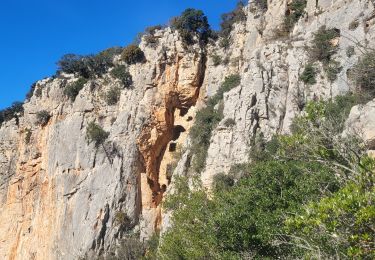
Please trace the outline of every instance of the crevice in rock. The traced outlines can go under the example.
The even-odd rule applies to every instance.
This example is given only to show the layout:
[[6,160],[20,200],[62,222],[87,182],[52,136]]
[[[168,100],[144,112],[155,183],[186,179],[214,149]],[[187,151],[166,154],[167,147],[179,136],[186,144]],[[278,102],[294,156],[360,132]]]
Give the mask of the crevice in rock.
[[[183,125],[175,125],[175,117],[188,117],[189,109],[196,104],[199,96],[200,89],[203,83],[205,75],[207,58],[205,52],[193,54],[198,63],[195,67],[191,68],[194,72],[193,76],[190,83],[181,82],[179,69],[184,69],[182,61],[183,57],[176,57],[176,61],[174,65],[167,65],[163,71],[166,78],[170,77],[172,81],[161,82],[157,83],[164,92],[164,101],[161,106],[155,109],[150,122],[143,128],[138,140],[138,146],[144,162],[144,170],[140,175],[141,188],[140,193],[142,201],[141,211],[154,209],[154,229],[160,228],[161,219],[160,204],[163,199],[163,195],[170,181],[162,181],[160,184],[160,174],[162,162],[166,154],[176,150],[176,141],[180,138],[181,134],[187,131]],[[165,161],[163,164],[163,175],[165,166]],[[165,77],[158,76],[157,80]],[[185,122],[193,120],[188,118]]]
[[[106,203],[102,219],[100,220],[101,224],[101,228],[98,235],[96,240],[94,242],[93,240],[92,248],[90,249],[99,251],[99,255],[101,250],[103,250],[104,242],[104,241],[107,229],[107,223],[109,219],[109,212],[110,212],[108,203],[107,205]],[[99,217],[101,217],[102,214],[101,213]],[[96,226],[98,224],[97,222]]]

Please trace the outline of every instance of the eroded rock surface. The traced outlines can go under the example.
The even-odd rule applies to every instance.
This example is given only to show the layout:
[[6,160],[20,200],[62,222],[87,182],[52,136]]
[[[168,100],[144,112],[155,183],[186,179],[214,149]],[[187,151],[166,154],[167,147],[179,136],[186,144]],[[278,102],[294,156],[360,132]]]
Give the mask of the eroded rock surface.
[[[266,14],[251,6],[246,7],[247,21],[236,25],[231,35],[232,44],[226,50],[211,42],[205,49],[197,45],[185,50],[177,33],[167,29],[157,31],[155,35],[159,43],[154,47],[141,43],[147,62],[129,66],[135,85],[130,89],[122,89],[118,105],[108,106],[103,99],[103,93],[114,86],[122,85],[107,72],[103,78],[89,81],[73,103],[63,93],[64,86],[77,79],[72,75],[65,75],[64,79],[52,78],[39,81],[36,88],[41,88],[41,95],[33,97],[24,104],[25,114],[17,120],[6,122],[0,128],[0,259],[76,259],[88,252],[99,254],[108,252],[128,229],[139,231],[142,239],[147,239],[154,231],[168,227],[170,214],[161,208],[161,202],[173,189],[173,176],[188,174],[191,157],[188,134],[197,110],[203,106],[207,98],[214,95],[226,76],[237,73],[242,77],[241,84],[224,95],[224,117],[213,132],[205,168],[200,177],[208,189],[215,174],[228,171],[232,165],[248,161],[252,141],[260,135],[269,138],[276,133],[288,133],[291,122],[308,100],[319,98],[326,99],[349,91],[353,87],[346,73],[356,62],[361,52],[357,44],[374,45],[374,6],[371,0],[307,0],[306,14],[298,21],[289,37],[274,37],[282,22],[290,0],[270,1]],[[341,36],[334,41],[339,48],[335,58],[343,68],[335,81],[329,82],[321,68],[315,85],[307,86],[298,79],[310,57],[306,49],[315,33],[322,25],[339,30]],[[368,134],[369,145],[373,144],[374,102],[353,109],[348,122]],[[86,141],[86,126],[93,120],[111,134],[105,144],[97,148]],[[36,113],[44,109],[52,115],[47,125],[43,126],[36,125]],[[116,212],[124,212],[130,221],[126,226],[116,224]],[[228,64],[214,65],[213,58],[215,54],[228,59]],[[347,48],[353,46],[355,54],[348,58]],[[228,119],[234,119],[234,124],[229,127],[223,123]],[[358,26],[354,29],[349,26],[354,21],[358,21]],[[177,166],[172,176],[171,167],[174,162]],[[176,153],[182,153],[181,159],[176,162]],[[30,141],[26,142],[27,132],[31,132]]]

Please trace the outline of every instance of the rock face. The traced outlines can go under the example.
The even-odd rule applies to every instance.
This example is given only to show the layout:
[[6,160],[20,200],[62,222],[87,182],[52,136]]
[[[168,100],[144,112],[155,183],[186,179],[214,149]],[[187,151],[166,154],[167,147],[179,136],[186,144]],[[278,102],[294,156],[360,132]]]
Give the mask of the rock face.
[[[231,36],[232,44],[226,50],[211,43],[205,48],[196,45],[185,50],[177,33],[167,29],[157,31],[158,46],[149,46],[143,41],[140,46],[146,57],[147,62],[129,66],[135,85],[130,89],[122,89],[118,105],[108,106],[101,95],[114,86],[122,85],[107,72],[102,78],[88,81],[73,103],[63,95],[63,86],[77,79],[72,75],[39,81],[36,88],[42,91],[24,104],[25,116],[4,123],[0,128],[0,259],[75,259],[89,252],[104,254],[111,249],[128,229],[139,231],[142,239],[150,237],[155,230],[166,229],[169,215],[162,212],[161,202],[173,189],[173,175],[186,174],[191,157],[188,134],[196,112],[208,97],[214,94],[226,76],[237,73],[241,75],[241,84],[224,95],[224,118],[214,131],[209,147],[205,170],[201,174],[203,185],[210,187],[214,175],[222,172],[227,173],[233,164],[247,161],[252,141],[260,135],[269,138],[276,133],[288,133],[292,118],[300,112],[302,103],[315,98],[326,99],[349,91],[353,86],[347,78],[347,72],[358,59],[361,52],[357,43],[374,44],[374,6],[371,0],[307,0],[306,15],[300,19],[289,37],[277,38],[275,34],[288,10],[288,0],[269,1],[268,11],[263,13],[252,5],[246,6],[247,22],[236,24]],[[309,58],[305,46],[309,45],[314,33],[323,25],[339,30],[341,37],[335,40],[340,49],[335,56],[342,69],[336,81],[330,83],[321,68],[316,85],[308,86],[298,80]],[[367,106],[353,109],[350,122],[372,134],[374,112],[374,105],[370,102]],[[86,126],[93,120],[110,133],[107,143],[97,148],[86,141]],[[52,115],[47,125],[43,126],[36,125],[36,114],[43,109]],[[184,146],[185,151],[172,176],[170,167],[175,158],[174,154]],[[126,226],[116,224],[117,212],[122,212],[130,219]],[[213,60],[214,54],[229,58],[229,63],[215,66]],[[355,54],[348,58],[346,52],[349,46],[355,46]],[[236,123],[228,128],[224,123],[229,117]],[[358,22],[356,29],[349,25],[354,21]]]
[[[42,96],[34,97],[24,105],[25,115],[19,119],[18,126],[15,119],[1,126],[0,175],[1,184],[0,197],[0,259],[75,259],[90,250],[98,252],[107,251],[117,237],[121,236],[123,230],[114,224],[116,212],[124,212],[131,221],[130,229],[140,224],[142,235],[148,238],[157,227],[160,216],[160,202],[167,183],[159,184],[159,170],[167,145],[176,136],[175,118],[184,123],[182,114],[195,104],[204,75],[205,57],[198,45],[196,51],[187,53],[182,47],[177,34],[167,30],[159,32],[160,43],[158,48],[150,48],[143,46],[147,62],[142,64],[132,65],[130,69],[134,83],[132,89],[123,90],[118,105],[108,106],[101,97],[101,93],[120,83],[107,74],[101,79],[94,80],[86,84],[72,104],[63,94],[63,87],[68,82],[76,80],[66,75],[68,79],[49,79],[38,82],[37,88],[42,89]],[[94,121],[110,133],[109,140],[103,147],[96,148],[86,140],[86,126],[90,121]],[[50,111],[51,117],[48,124],[42,127],[36,124],[36,113],[42,110]],[[30,142],[25,142],[26,132],[31,132]]]
[[375,99],[365,105],[360,105],[353,107],[351,111],[348,119],[346,124],[347,126],[346,132],[356,135],[363,139],[367,145],[367,147],[371,154],[375,154]]
[[[224,73],[211,72],[215,67],[208,66],[207,75],[223,75],[210,78],[206,77],[204,88],[209,94],[211,86],[221,82],[224,76],[237,71],[242,77],[241,85],[227,93],[224,98],[224,118],[214,132],[208,152],[206,168],[202,174],[202,182],[209,187],[215,174],[222,172],[227,173],[233,164],[247,162],[249,155],[249,150],[254,139],[261,134],[267,139],[276,133],[288,133],[292,119],[300,112],[300,104],[315,98],[321,98],[326,99],[347,92],[353,87],[347,77],[347,72],[358,59],[357,55],[347,58],[346,51],[348,47],[353,46],[358,42],[374,43],[373,11],[374,7],[372,1],[307,1],[306,15],[299,20],[289,38],[275,39],[275,31],[281,26],[283,14],[288,10],[288,1],[269,1],[269,10],[263,15],[258,14],[250,8],[246,25],[238,25],[234,34],[235,39],[234,48],[227,51],[232,59],[239,58],[238,66],[223,69]],[[341,36],[338,40],[339,50],[335,57],[343,68],[334,82],[328,81],[321,67],[316,85],[309,86],[300,81],[299,77],[309,60],[309,54],[306,50],[305,46],[309,45],[314,33],[323,25],[329,28],[334,28],[340,31]],[[228,118],[235,119],[235,125],[227,128],[223,123]],[[357,20],[359,24],[355,30],[351,30],[349,24]],[[358,55],[361,51],[355,46]]]

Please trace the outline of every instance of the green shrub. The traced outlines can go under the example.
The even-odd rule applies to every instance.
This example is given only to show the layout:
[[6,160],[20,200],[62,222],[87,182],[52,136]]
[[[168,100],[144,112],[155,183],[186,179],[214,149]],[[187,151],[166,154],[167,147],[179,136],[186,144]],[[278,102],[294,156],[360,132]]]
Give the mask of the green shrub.
[[[112,47],[107,49],[106,49],[100,52],[99,52],[98,56],[104,57],[104,59],[109,61],[113,61],[114,57],[122,54],[123,48],[121,47]],[[108,63],[111,65],[113,65],[113,63]]]
[[214,233],[212,233],[212,216],[211,212],[213,204],[208,198],[206,193],[201,188],[195,192],[191,192],[188,185],[188,181],[185,177],[181,177],[176,180],[176,191],[173,196],[169,196],[163,205],[169,209],[175,209],[172,221],[173,227],[164,234],[160,242],[158,254],[158,259],[216,259],[219,252],[215,252],[215,242]]
[[81,77],[86,78],[94,78],[97,76],[101,76],[108,71],[109,68],[113,66],[113,57],[119,53],[122,49],[118,47],[114,47],[101,52],[96,55],[89,55],[85,56],[73,54],[67,54],[63,56],[57,64],[58,66],[58,75],[62,72],[70,74],[75,74]]
[[146,45],[151,47],[154,48],[158,45],[159,41],[158,38],[153,35],[147,35],[143,36],[143,37],[146,43]]
[[216,54],[215,53],[212,57],[213,64],[215,67],[220,65],[222,61],[222,60],[221,56],[220,56]]
[[40,86],[38,87],[37,87],[34,93],[35,96],[39,98],[40,97],[42,96],[42,87]]
[[295,25],[304,14],[307,3],[307,0],[293,0],[289,5],[289,12],[285,17],[283,23],[284,30],[289,33],[291,32]]
[[85,75],[87,73],[84,67],[83,60],[82,62],[83,57],[81,55],[71,54],[66,54],[57,62],[58,68],[58,73],[62,72],[70,74],[78,73],[82,74],[82,71]]
[[318,101],[308,103],[304,115],[296,119],[300,126],[292,135],[284,136],[277,135],[269,142],[264,143],[259,133],[259,140],[255,142],[265,153],[252,163],[243,164],[235,168],[241,172],[239,179],[232,170],[228,178],[222,174],[215,177],[213,193],[208,196],[204,188],[195,180],[200,176],[193,177],[190,182],[185,176],[176,179],[175,193],[167,197],[164,206],[174,210],[171,221],[173,226],[163,235],[157,256],[161,259],[327,259],[336,258],[372,259],[374,255],[374,227],[375,215],[374,198],[374,178],[375,160],[368,157],[362,145],[349,137],[352,143],[346,142],[341,133],[351,106],[356,104],[356,96],[347,95],[328,102]]
[[334,60],[331,61],[331,62],[325,65],[323,65],[323,68],[329,81],[333,82],[334,81],[337,79],[337,75],[341,72],[342,68],[340,65],[340,63]]
[[228,38],[222,38],[219,43],[219,46],[224,49],[228,49],[229,48],[231,44],[231,40]]
[[18,117],[23,115],[24,111],[23,107],[23,103],[19,102],[14,102],[11,106],[2,110],[0,110],[0,126],[5,122],[10,120],[14,118],[17,120],[17,125],[18,123]]
[[145,57],[143,52],[138,46],[134,45],[130,45],[126,47],[125,47],[121,55],[122,60],[126,62],[129,65],[143,62],[145,61]]
[[259,133],[259,140],[255,142],[266,154],[250,164],[245,164],[238,168],[243,172],[237,181],[220,173],[214,181],[214,193],[209,199],[203,188],[194,186],[191,192],[186,177],[176,180],[176,192],[167,198],[167,205],[172,205],[175,211],[172,217],[173,226],[162,238],[158,255],[160,259],[244,259],[248,258],[263,259],[316,259],[347,258],[372,259],[374,255],[374,224],[375,219],[373,175],[375,161],[365,156],[360,147],[347,146],[339,137],[351,108],[357,101],[355,96],[347,95],[325,102],[321,101],[311,102],[307,105],[305,115],[296,120],[299,124],[299,129],[290,136],[275,136],[270,142],[264,143]]
[[201,189],[191,192],[184,182],[177,185],[176,194],[166,198],[175,201],[176,207],[172,219],[173,227],[162,237],[159,253],[160,259],[243,259],[243,253],[247,252],[255,255],[260,259],[269,259],[280,258],[287,259],[289,246],[280,246],[276,241],[283,232],[283,225],[286,214],[292,214],[299,211],[299,206],[312,199],[316,199],[327,193],[335,190],[335,182],[332,173],[326,168],[317,163],[285,162],[272,161],[247,166],[248,176],[235,184],[232,179],[219,174],[216,180],[213,199],[208,199],[206,193]]
[[307,259],[314,259],[321,256],[324,259],[328,259],[334,256],[351,259],[373,259],[375,256],[375,233],[374,229],[375,217],[375,189],[359,185],[355,183],[350,183],[333,195],[311,204],[306,208],[304,212],[288,219],[286,223],[289,233],[298,239],[294,239],[294,243],[301,246],[308,246],[314,250],[308,251],[303,249],[300,255]]
[[305,83],[306,84],[312,85],[316,83],[316,79],[317,71],[313,64],[310,63],[306,65],[304,70],[302,74],[300,75],[299,79]]
[[336,38],[340,36],[340,32],[336,29],[328,29],[323,25],[314,35],[311,45],[309,49],[310,58],[310,62],[313,63],[319,61],[323,63],[323,68],[327,78],[332,82],[337,79],[337,75],[341,70],[342,68],[338,62],[331,57],[336,53],[339,47],[334,45],[332,41]]
[[118,87],[113,87],[106,93],[105,97],[106,103],[111,106],[112,105],[116,105],[120,99],[121,91]]
[[161,30],[165,27],[161,25],[156,25],[154,26],[146,27],[145,32],[152,35],[155,34],[156,31]]
[[227,77],[226,77],[224,81],[214,97],[214,100],[222,99],[223,97],[224,92],[227,92],[236,87],[240,85],[241,81],[241,76],[238,74],[233,74]]
[[228,13],[222,14],[221,19],[222,20],[220,25],[221,27],[220,36],[225,39],[228,39],[230,36],[230,34],[233,29],[234,24],[246,21],[247,17],[245,11],[244,13],[244,8],[245,4],[244,1],[239,1],[235,9],[232,11]]
[[268,7],[268,0],[254,0],[250,2],[258,7],[258,8],[264,12],[267,11]]
[[138,234],[131,234],[120,240],[120,242],[115,251],[116,259],[132,260],[135,259],[142,259],[145,252],[145,247],[143,243],[141,242]]
[[145,33],[143,36],[144,39],[147,45],[152,47],[156,47],[159,42],[158,38],[156,37],[155,36],[155,32],[163,29],[163,26],[161,25],[155,25],[157,26],[152,26],[148,27],[145,29]]
[[146,251],[144,256],[144,260],[154,260],[158,259],[157,257],[157,253],[160,242],[160,236],[158,233],[154,233],[151,237],[147,242],[146,247]]
[[115,213],[114,220],[115,225],[121,226],[126,229],[130,229],[131,227],[131,220],[125,212],[122,211],[118,211]]
[[111,70],[111,75],[121,81],[125,88],[129,88],[132,86],[133,82],[131,74],[128,71],[125,65],[121,65],[117,66]]
[[213,185],[213,189],[218,192],[224,191],[229,189],[234,186],[235,182],[234,178],[231,176],[223,173],[219,173],[214,176]]
[[340,36],[340,34],[337,30],[333,29],[328,29],[324,26],[323,26],[319,28],[319,29],[315,34],[314,32],[314,37],[309,51],[312,61],[319,61],[323,63],[324,64],[328,64],[331,60],[332,56],[337,52],[339,46],[335,46],[332,44],[332,40]]
[[89,143],[93,142],[95,143],[95,147],[97,147],[100,145],[104,144],[105,140],[109,137],[109,133],[103,130],[103,128],[102,128],[94,122],[90,122],[87,127],[87,130],[86,137]]
[[212,132],[216,125],[221,121],[222,117],[221,113],[214,108],[214,106],[209,104],[204,108],[198,111],[196,115],[196,120],[194,126],[191,128],[190,135],[192,139],[192,151],[194,155],[193,166],[194,171],[199,172],[203,170],[205,166],[207,154],[207,150],[209,146]]
[[366,94],[372,97],[372,99],[375,95],[375,51],[369,51],[362,55],[358,62],[354,67],[350,75],[352,78],[356,83],[361,93]]
[[179,33],[182,38],[184,45],[187,46],[195,43],[195,37],[199,38],[198,39],[199,43],[203,44],[207,43],[211,33],[210,25],[208,23],[208,19],[201,10],[191,9],[193,8],[188,8],[178,17],[174,18],[171,22],[171,27],[179,32]]
[[[308,102],[305,108],[306,115],[302,117],[296,117],[293,121],[291,126],[291,130],[293,134],[298,135],[298,133],[305,133],[307,129],[313,125],[314,127],[314,131],[320,127],[329,132],[329,137],[334,138],[344,130],[346,120],[349,115],[351,108],[357,104],[362,103],[362,97],[354,94],[348,94],[346,95],[338,96],[331,100],[325,102],[321,101],[312,101]],[[314,137],[318,138],[318,134]]]
[[64,92],[64,93],[70,100],[74,102],[77,96],[87,82],[88,81],[84,78],[79,78],[78,80],[72,83],[65,87]]
[[36,121],[38,125],[44,126],[48,123],[51,116],[49,112],[45,110],[43,110],[38,112],[37,111],[36,117],[37,121]]

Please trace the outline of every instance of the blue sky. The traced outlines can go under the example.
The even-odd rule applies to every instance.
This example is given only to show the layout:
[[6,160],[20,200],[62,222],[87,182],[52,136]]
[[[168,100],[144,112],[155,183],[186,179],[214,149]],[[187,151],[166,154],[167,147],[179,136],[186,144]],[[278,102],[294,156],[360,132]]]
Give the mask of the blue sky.
[[220,15],[231,10],[235,7],[237,0],[138,0],[134,1],[126,0],[11,0],[1,0],[0,5],[0,91],[0,109],[8,106],[14,101],[23,101],[26,93],[32,83],[47,76],[53,75],[56,69],[56,63],[62,55],[67,53],[88,54],[95,53],[106,48],[114,46],[123,46],[129,44],[135,38],[136,34],[148,26],[167,23],[171,17],[179,15],[184,9],[191,7],[203,10],[206,14],[213,28],[217,29],[220,21]]

